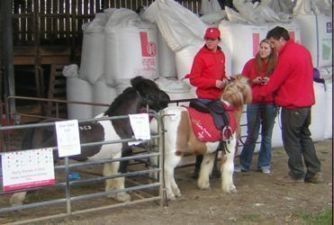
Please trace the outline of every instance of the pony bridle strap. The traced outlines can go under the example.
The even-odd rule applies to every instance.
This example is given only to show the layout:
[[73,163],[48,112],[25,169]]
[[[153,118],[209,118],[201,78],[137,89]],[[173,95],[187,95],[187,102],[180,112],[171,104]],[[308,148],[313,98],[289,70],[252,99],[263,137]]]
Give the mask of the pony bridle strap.
[[136,90],[136,94],[142,99],[145,105],[145,106],[140,108],[139,111],[141,113],[156,113],[156,111],[152,109],[150,109],[148,101],[145,97],[142,96],[138,90]]

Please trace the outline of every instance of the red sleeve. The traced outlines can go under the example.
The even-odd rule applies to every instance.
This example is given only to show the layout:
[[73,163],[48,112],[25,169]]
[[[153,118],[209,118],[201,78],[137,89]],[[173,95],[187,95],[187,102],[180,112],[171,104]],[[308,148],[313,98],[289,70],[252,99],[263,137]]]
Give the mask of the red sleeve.
[[285,57],[281,57],[279,61],[275,68],[274,72],[273,72],[267,85],[262,86],[261,94],[259,94],[263,97],[270,95],[277,91],[277,90],[287,78],[289,75],[290,68],[290,64],[289,61],[292,60]]
[[243,68],[242,73],[242,75],[250,79],[252,74],[251,73],[252,68],[253,66],[253,62],[254,60],[252,59],[248,61]]

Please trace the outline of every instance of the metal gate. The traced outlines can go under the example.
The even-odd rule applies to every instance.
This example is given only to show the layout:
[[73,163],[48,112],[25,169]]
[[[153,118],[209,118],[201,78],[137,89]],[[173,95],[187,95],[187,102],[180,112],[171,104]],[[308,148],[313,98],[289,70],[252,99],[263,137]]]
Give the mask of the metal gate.
[[[151,140],[136,148],[133,155],[116,159],[107,159],[94,161],[80,162],[74,161],[65,156],[54,168],[55,170],[56,184],[52,186],[32,189],[25,189],[32,192],[31,196],[26,204],[15,206],[10,206],[8,201],[10,194],[20,191],[6,193],[1,190],[0,209],[0,223],[21,224],[85,213],[146,202],[153,201],[161,205],[165,204],[165,195],[163,192],[163,156],[163,138],[161,126],[161,117],[157,114],[149,114],[158,120],[159,132],[151,135]],[[129,172],[122,174],[116,174],[112,176],[103,176],[96,170],[101,168],[101,164],[129,160]],[[55,122],[0,127],[0,133],[11,132],[15,132],[19,135],[23,136],[23,132],[27,132],[28,129],[35,129],[55,126]],[[119,190],[112,190],[107,193],[104,189],[104,181],[107,179],[114,179],[120,177],[125,177],[126,183],[126,188]],[[132,200],[128,202],[117,202],[105,196],[123,191],[130,193]],[[107,140],[103,142],[96,142],[81,144],[81,147],[85,147],[103,144],[114,144],[126,142],[135,141],[132,137],[131,139]],[[94,122],[102,120],[117,120],[127,118],[129,116],[120,116],[116,117],[103,118],[79,121],[79,124],[83,122]],[[74,179],[70,176],[74,171],[81,176]],[[48,146],[56,151],[58,146]],[[18,149],[10,149],[16,151],[26,151]]]

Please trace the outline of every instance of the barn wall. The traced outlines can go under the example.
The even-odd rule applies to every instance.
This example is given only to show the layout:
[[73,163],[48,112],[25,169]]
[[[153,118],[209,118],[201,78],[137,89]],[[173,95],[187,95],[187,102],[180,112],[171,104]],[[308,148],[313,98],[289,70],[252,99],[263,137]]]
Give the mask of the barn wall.
[[[13,3],[13,20],[14,46],[27,46],[60,45],[81,47],[82,38],[82,32],[81,28],[83,24],[91,20],[97,12],[100,12],[107,8],[128,8],[134,10],[138,9],[141,6],[147,6],[155,0],[15,0]],[[184,0],[179,1],[182,5],[198,14],[199,0]]]

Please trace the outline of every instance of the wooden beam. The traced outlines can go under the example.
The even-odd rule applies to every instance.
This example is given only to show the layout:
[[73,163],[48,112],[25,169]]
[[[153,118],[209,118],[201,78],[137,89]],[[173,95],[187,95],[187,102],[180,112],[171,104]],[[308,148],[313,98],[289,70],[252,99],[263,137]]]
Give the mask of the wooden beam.
[[[14,76],[13,57],[13,45],[12,22],[12,0],[1,0],[1,19],[2,25],[1,23],[2,31],[2,40],[1,40],[3,48],[2,49],[2,64],[4,73],[4,98],[15,95],[15,80]],[[11,100],[9,103],[9,109],[7,109],[7,116],[8,114],[12,115],[16,113],[15,101]]]

